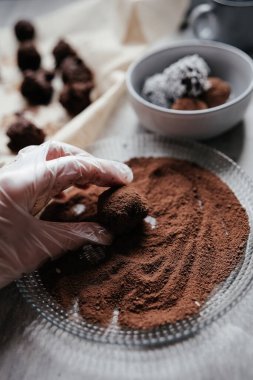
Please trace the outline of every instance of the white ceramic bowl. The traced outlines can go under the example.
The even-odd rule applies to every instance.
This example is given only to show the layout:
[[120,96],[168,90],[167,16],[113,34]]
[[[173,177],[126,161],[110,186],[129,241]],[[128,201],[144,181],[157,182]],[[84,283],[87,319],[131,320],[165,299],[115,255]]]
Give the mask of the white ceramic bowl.
[[[253,92],[253,64],[251,59],[247,54],[236,48],[229,45],[216,42],[206,41],[183,41],[150,53],[131,65],[128,71],[126,81],[131,103],[138,117],[141,124],[150,130],[167,136],[193,138],[198,139],[205,139],[213,137],[226,131],[241,121],[248,106]],[[220,77],[230,83],[232,89],[230,97],[226,103],[220,106],[198,111],[180,111],[169,109],[154,105],[146,100],[141,96],[141,92],[145,79],[156,73],[162,72],[166,67],[187,55],[196,54],[205,59],[211,69],[211,75]]]

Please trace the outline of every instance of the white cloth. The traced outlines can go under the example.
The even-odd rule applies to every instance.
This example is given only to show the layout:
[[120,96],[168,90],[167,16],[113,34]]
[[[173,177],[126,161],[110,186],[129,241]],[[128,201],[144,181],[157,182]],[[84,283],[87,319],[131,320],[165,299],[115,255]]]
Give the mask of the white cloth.
[[127,68],[132,61],[143,53],[146,48],[152,43],[167,36],[168,41],[172,39],[188,5],[188,0],[87,0],[75,3],[54,12],[35,21],[38,32],[37,45],[43,56],[43,66],[49,68],[53,66],[52,49],[59,38],[63,37],[73,45],[80,55],[95,73],[96,85],[93,94],[93,102],[87,109],[71,120],[58,102],[58,97],[62,84],[59,78],[54,79],[55,95],[52,103],[48,107],[27,108],[26,104],[18,90],[22,77],[15,63],[15,54],[17,46],[12,30],[2,30],[0,34],[0,46],[1,50],[0,65],[1,78],[0,87],[0,150],[1,154],[0,162],[12,157],[6,145],[9,138],[4,134],[14,112],[26,108],[25,114],[40,127],[44,129],[49,139],[51,138],[78,146],[82,148],[94,141],[106,125],[106,121],[115,108],[125,89],[124,82],[124,75]]

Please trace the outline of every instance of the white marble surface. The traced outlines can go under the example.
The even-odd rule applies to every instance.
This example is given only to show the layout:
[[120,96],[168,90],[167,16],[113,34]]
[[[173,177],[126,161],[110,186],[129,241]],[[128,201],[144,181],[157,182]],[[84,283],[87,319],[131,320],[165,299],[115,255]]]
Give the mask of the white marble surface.
[[[216,379],[249,380],[253,378],[253,368],[252,364],[253,346],[253,290],[251,289],[239,304],[224,317],[197,336],[187,341],[160,349],[150,350],[128,350],[105,346],[101,347],[80,341],[56,330],[48,324],[40,320],[37,315],[22,299],[16,289],[14,284],[0,291],[0,380],[51,380],[60,379],[64,380],[99,379],[170,379],[209,380]],[[253,179],[253,100],[243,122],[228,133],[205,143],[222,151],[239,163]],[[20,16],[32,17],[47,12],[69,2],[65,0],[0,0],[0,26],[10,25]],[[139,125],[133,112],[124,98],[121,104],[115,112],[108,124],[107,128],[100,137],[121,136],[134,138],[135,134],[144,131]]]

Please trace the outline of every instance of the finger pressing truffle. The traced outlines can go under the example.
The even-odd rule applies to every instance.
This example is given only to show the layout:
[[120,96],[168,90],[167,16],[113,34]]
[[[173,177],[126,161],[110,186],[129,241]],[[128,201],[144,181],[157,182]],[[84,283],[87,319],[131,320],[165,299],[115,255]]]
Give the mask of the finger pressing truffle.
[[107,190],[99,196],[98,203],[98,219],[100,222],[102,224],[115,234],[121,234],[128,233],[141,223],[144,218],[148,215],[148,206],[145,199],[136,191],[131,188],[127,186],[124,186],[119,188],[111,188]]

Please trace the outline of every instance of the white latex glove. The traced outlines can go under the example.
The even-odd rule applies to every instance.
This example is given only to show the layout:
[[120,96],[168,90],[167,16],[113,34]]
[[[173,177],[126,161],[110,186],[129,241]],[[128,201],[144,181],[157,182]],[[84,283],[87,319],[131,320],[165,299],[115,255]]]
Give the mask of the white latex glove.
[[44,221],[34,217],[49,201],[53,197],[72,185],[82,186],[90,183],[102,186],[108,186],[130,183],[133,176],[129,167],[124,164],[112,161],[99,159],[78,148],[65,144],[50,141],[38,146],[31,146],[21,150],[14,162],[0,169],[0,287],[4,286],[13,280],[18,278],[24,273],[32,271],[47,259],[55,257],[65,251],[74,249],[87,242],[98,244],[110,244],[111,236],[103,227],[96,223],[64,223]]

